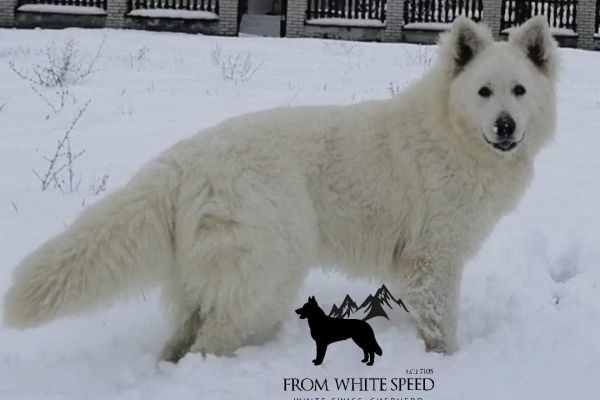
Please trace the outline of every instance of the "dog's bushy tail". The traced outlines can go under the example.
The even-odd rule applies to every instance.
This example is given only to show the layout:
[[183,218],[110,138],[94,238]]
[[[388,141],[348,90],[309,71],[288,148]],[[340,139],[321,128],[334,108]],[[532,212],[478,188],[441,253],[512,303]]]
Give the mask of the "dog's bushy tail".
[[174,177],[169,168],[156,161],[144,169],[126,186],[103,199],[86,211],[62,233],[46,242],[18,265],[14,273],[12,286],[4,297],[4,320],[7,325],[20,328],[33,327],[62,316],[82,312],[134,290],[144,284],[150,283],[172,259],[173,217],[170,213]]
[[380,355],[378,356],[382,356],[383,352],[382,354],[382,350],[381,348],[377,342],[375,342],[375,346],[374,350],[375,354]]

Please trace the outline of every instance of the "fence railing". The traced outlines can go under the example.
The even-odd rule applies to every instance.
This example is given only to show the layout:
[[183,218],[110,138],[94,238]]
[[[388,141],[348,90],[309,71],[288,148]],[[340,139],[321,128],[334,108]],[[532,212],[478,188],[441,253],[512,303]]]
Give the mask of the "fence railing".
[[577,30],[576,16],[577,10],[577,0],[503,0],[501,10],[501,30],[506,29],[521,24],[531,17],[538,15],[545,15],[551,27],[571,29],[576,32]]
[[107,8],[107,0],[19,0],[17,4],[19,6],[33,4],[48,5],[71,6],[93,7],[97,7],[106,10]]
[[307,0],[306,20],[322,18],[340,18],[360,20],[376,20],[385,21],[386,15],[386,0]]
[[131,10],[157,9],[170,10],[205,11],[217,14],[219,13],[219,0],[131,0],[130,7],[131,5]]
[[420,22],[451,23],[457,16],[462,15],[478,21],[482,19],[483,0],[406,0],[404,3],[404,24]]

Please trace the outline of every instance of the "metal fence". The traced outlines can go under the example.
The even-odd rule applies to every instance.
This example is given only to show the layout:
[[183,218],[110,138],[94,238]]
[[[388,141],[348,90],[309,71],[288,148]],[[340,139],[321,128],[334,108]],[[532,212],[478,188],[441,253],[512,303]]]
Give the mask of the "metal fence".
[[197,11],[205,11],[217,14],[219,13],[219,0],[131,0],[130,7],[131,5],[131,10],[146,9],[178,10]]
[[538,15],[545,15],[551,27],[571,29],[576,32],[577,30],[576,16],[577,10],[577,0],[503,0],[501,11],[501,30],[521,24],[531,17]]
[[354,20],[376,20],[385,21],[386,17],[386,0],[308,0],[306,15],[307,20],[322,18],[340,18]]
[[404,24],[425,22],[444,23],[451,23],[457,16],[462,15],[477,21],[481,20],[483,8],[483,0],[406,0],[404,3]]

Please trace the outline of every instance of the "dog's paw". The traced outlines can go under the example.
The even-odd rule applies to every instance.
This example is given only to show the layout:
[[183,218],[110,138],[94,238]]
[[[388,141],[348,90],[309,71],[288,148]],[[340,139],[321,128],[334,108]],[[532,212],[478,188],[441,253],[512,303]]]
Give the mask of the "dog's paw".
[[315,360],[312,361],[315,366],[317,366],[322,364],[322,361],[319,361],[315,359]]
[[172,363],[176,363],[186,355],[187,349],[183,349],[175,346],[166,345],[162,350],[159,357],[160,360]]
[[455,349],[455,346],[449,345],[445,340],[437,338],[430,338],[425,340],[425,347],[427,352],[431,352],[438,353],[445,355],[449,355],[453,353]]
[[419,332],[421,337],[425,343],[426,352],[435,352],[443,354],[452,354],[456,348],[455,340],[452,338],[455,337],[443,329],[441,323],[430,320],[422,324],[419,328]]

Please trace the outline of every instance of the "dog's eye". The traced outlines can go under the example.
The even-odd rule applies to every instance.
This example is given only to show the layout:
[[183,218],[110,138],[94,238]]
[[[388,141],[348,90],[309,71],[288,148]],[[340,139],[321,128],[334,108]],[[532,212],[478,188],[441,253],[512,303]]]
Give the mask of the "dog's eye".
[[492,95],[492,91],[486,86],[480,88],[478,94],[482,97],[487,98],[491,96]]
[[526,91],[525,87],[519,84],[513,88],[513,92],[515,96],[521,96],[525,94],[526,92]]

